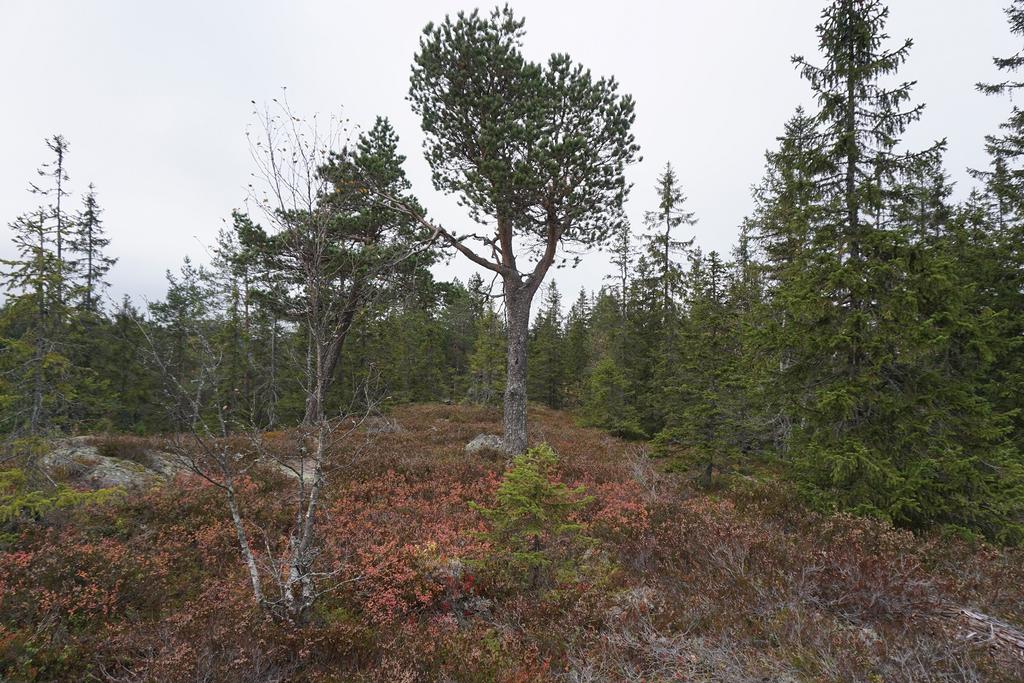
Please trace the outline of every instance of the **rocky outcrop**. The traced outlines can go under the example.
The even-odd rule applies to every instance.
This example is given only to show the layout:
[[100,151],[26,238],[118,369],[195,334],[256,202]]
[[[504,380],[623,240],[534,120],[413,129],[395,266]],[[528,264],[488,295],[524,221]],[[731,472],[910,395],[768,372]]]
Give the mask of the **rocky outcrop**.
[[171,455],[157,451],[146,451],[144,463],[101,455],[98,448],[90,443],[90,437],[75,437],[56,442],[54,448],[36,461],[38,466],[52,478],[95,489],[117,487],[132,489],[145,488],[170,478],[183,469]]
[[465,454],[470,456],[487,457],[505,457],[506,453],[502,437],[496,435],[480,434],[470,441],[465,447]]

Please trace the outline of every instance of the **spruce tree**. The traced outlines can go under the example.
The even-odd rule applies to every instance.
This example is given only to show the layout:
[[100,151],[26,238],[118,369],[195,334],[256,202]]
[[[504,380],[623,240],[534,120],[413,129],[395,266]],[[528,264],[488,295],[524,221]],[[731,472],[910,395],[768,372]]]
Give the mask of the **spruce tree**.
[[597,361],[588,378],[579,413],[581,423],[585,426],[600,427],[618,436],[631,439],[645,438],[647,434],[642,427],[636,410],[633,404],[633,394],[627,374],[611,356],[605,356]]
[[800,373],[787,371],[793,367],[802,339],[803,321],[799,325],[800,300],[814,286],[804,281],[810,276],[815,225],[821,210],[824,184],[818,181],[826,166],[817,138],[817,129],[814,119],[799,108],[786,124],[777,148],[766,153],[765,178],[754,190],[755,211],[746,223],[762,260],[757,266],[765,293],[763,305],[758,307],[756,322],[746,327],[751,354],[752,368],[761,371],[752,377],[767,428],[764,437],[773,447],[782,450],[787,446],[802,398],[809,392],[807,380]]
[[457,278],[451,283],[444,283],[438,322],[443,332],[445,356],[444,365],[450,372],[442,399],[453,400],[465,396],[468,390],[469,360],[476,337],[476,326],[486,306],[486,294],[483,290],[482,278],[477,274],[473,274],[464,286]]
[[73,233],[69,242],[70,250],[77,256],[74,260],[80,283],[80,309],[86,312],[95,314],[100,306],[100,297],[104,289],[109,284],[103,279],[117,260],[106,255],[104,251],[110,244],[110,239],[106,236],[101,217],[102,211],[98,204],[94,185],[90,184],[87,192],[83,198],[83,206],[73,222]]
[[18,258],[3,261],[4,270],[2,276],[7,299],[0,339],[4,349],[2,398],[5,430],[38,435],[57,422],[64,393],[59,389],[65,380],[68,361],[59,351],[65,320],[65,312],[57,297],[62,283],[62,267],[55,251],[55,231],[44,208],[19,217],[10,225]]
[[564,328],[563,361],[566,399],[569,405],[578,406],[583,394],[586,377],[592,361],[591,350],[591,303],[585,289],[581,288],[578,296],[567,314]]
[[164,419],[160,407],[159,377],[146,353],[147,344],[146,335],[151,333],[150,324],[132,303],[128,295],[124,295],[121,301],[112,314],[112,325],[108,335],[109,343],[104,349],[104,355],[101,360],[104,375],[108,380],[113,399],[112,420],[115,428],[122,431],[146,432],[172,428]]
[[563,354],[563,339],[561,299],[556,283],[552,281],[547,287],[541,309],[531,331],[528,347],[529,358],[528,389],[534,399],[552,408],[562,408],[564,401],[565,369]]
[[66,294],[73,277],[73,262],[67,252],[71,235],[71,225],[66,210],[65,201],[70,195],[67,185],[70,180],[65,160],[69,150],[69,143],[62,135],[57,134],[45,140],[46,147],[54,154],[52,161],[44,163],[37,171],[37,175],[46,181],[39,184],[30,183],[31,192],[42,197],[49,203],[45,205],[45,221],[52,225],[53,246],[56,268],[56,277],[53,284],[52,298],[60,305],[68,303]]
[[[1019,398],[1024,390],[1024,249],[1024,125],[1024,111],[1015,103],[1000,132],[986,136],[986,148],[990,160],[989,169],[971,171],[984,184],[971,197],[958,225],[963,231],[960,241],[959,263],[972,270],[977,281],[974,291],[977,305],[998,312],[999,337],[1004,343],[997,353],[987,380],[986,393],[1000,410],[1011,412],[1013,422],[1013,438],[1018,449],[1024,449],[1024,411],[1019,410]],[[1007,57],[996,57],[992,60],[1004,79],[990,83],[978,83],[977,88],[987,95],[1014,95],[1024,87],[1018,73],[1024,66],[1024,54],[1019,52]],[[1013,0],[1006,12],[1011,33],[1018,39],[1024,37],[1024,2]]]
[[[69,251],[69,223],[64,202],[69,195],[66,162],[68,143],[62,136],[56,135],[45,141],[54,158],[40,167],[36,173],[47,182],[30,183],[30,192],[46,202],[36,209],[14,220],[10,225],[17,258],[3,261],[4,270],[0,275],[8,300],[0,336],[6,352],[2,361],[7,379],[3,391],[8,416],[7,429],[37,435],[44,431],[69,427],[71,407],[86,397],[75,392],[86,388],[87,378],[75,368],[69,354],[69,334],[72,315],[68,295],[73,285],[74,264]],[[72,379],[77,373],[81,381],[77,387]]]
[[949,328],[966,331],[978,324],[960,304],[946,262],[930,252],[899,213],[900,182],[924,165],[937,163],[942,143],[918,153],[896,152],[902,134],[920,115],[923,107],[908,105],[912,83],[886,89],[880,84],[904,63],[911,45],[909,39],[892,50],[884,49],[887,9],[877,0],[835,0],[825,10],[818,30],[824,61],[822,67],[794,58],[819,101],[813,152],[821,163],[817,181],[823,196],[815,199],[805,249],[794,250],[799,269],[783,268],[774,295],[784,309],[781,322],[792,345],[779,360],[780,384],[791,391],[793,414],[787,443],[795,473],[808,495],[819,503],[882,516],[906,526],[921,527],[936,523],[977,530],[993,537],[1008,538],[1019,534],[1019,524],[1012,521],[1021,474],[1007,449],[999,416],[970,390],[970,377],[941,361],[950,350]]
[[685,255],[687,250],[693,243],[693,238],[682,240],[676,234],[680,228],[689,228],[696,224],[694,213],[684,209],[686,198],[679,187],[676,174],[670,163],[666,163],[665,169],[657,179],[658,209],[645,213],[645,222],[650,232],[645,237],[647,258],[653,269],[661,290],[660,308],[662,316],[662,324],[666,324],[675,309],[676,301],[682,291],[684,267],[676,257]]
[[642,431],[649,434],[657,433],[664,425],[663,372],[672,361],[668,359],[671,335],[677,331],[679,320],[675,307],[671,308],[672,315],[667,318],[663,303],[663,281],[647,256],[643,253],[637,260],[626,308],[627,315],[614,335],[614,347],[610,357],[627,380],[627,401],[639,422]]
[[[514,458],[511,466],[505,473],[495,495],[494,508],[486,508],[474,502],[469,504],[490,523],[490,529],[482,536],[494,544],[501,556],[504,571],[510,566],[521,571],[530,589],[540,588],[543,570],[563,570],[571,568],[571,560],[557,550],[582,542],[582,525],[574,519],[594,500],[585,495],[585,486],[570,488],[557,478],[558,457],[550,446],[543,443]],[[561,559],[560,566],[552,567],[556,558]]]
[[504,391],[505,375],[505,329],[500,318],[490,306],[477,321],[476,337],[469,360],[469,387],[467,398],[472,402],[484,405],[498,404]]
[[669,442],[689,448],[705,464],[709,474],[717,453],[726,457],[736,450],[740,427],[737,408],[742,385],[738,385],[741,357],[739,344],[741,340],[730,304],[727,266],[715,250],[705,256],[698,251],[694,254],[688,274],[688,310],[676,343],[678,348],[673,355],[677,361],[664,373],[663,390],[667,427],[658,434],[659,446]]

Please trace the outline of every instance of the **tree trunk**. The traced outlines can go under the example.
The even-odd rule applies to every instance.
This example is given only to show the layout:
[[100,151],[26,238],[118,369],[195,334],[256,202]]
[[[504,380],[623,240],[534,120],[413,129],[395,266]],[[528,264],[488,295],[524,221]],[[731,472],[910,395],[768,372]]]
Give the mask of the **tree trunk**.
[[[355,319],[361,297],[362,285],[353,285],[343,312],[334,330],[329,336],[325,333],[321,335],[326,348],[314,349],[309,353],[319,353],[319,362],[315,368],[316,391],[307,395],[306,407],[303,424],[309,426],[317,424],[325,415],[325,403],[329,391],[336,378],[336,372],[347,336]],[[317,343],[311,340],[311,346]]]
[[[307,395],[305,412],[302,424],[306,426],[317,425],[325,417],[327,395],[334,381],[343,346],[347,333],[343,333],[331,340],[326,349],[321,350],[314,348],[311,352],[313,359],[311,366],[311,377],[312,389]],[[318,353],[320,360],[315,360]]]
[[262,589],[262,584],[255,556],[252,550],[236,498],[233,485],[229,484],[225,489],[229,509],[239,545],[249,576],[255,602],[261,607],[265,607],[265,600]]
[[504,446],[510,456],[525,452],[527,445],[527,341],[532,293],[532,289],[524,289],[516,279],[508,278],[505,282],[505,299],[508,335],[507,344],[507,366],[506,387],[504,399]]

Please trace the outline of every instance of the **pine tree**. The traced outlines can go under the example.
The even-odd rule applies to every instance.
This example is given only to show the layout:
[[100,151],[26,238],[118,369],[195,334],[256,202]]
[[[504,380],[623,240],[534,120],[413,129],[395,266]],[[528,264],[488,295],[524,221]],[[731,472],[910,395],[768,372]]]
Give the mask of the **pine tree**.
[[178,275],[166,271],[168,287],[165,300],[149,303],[149,312],[155,326],[152,353],[159,366],[162,383],[173,398],[172,410],[175,429],[191,428],[191,421],[199,417],[194,414],[192,402],[201,403],[193,394],[200,389],[207,393],[220,390],[217,386],[196,386],[200,369],[215,349],[208,347],[212,327],[211,312],[215,309],[214,292],[209,285],[210,276],[204,267],[195,267],[187,256]]
[[[275,149],[259,147],[270,176],[263,179],[269,191],[276,196],[275,203],[265,205],[265,217],[273,226],[273,232],[251,223],[239,226],[239,240],[248,255],[278,288],[280,308],[291,321],[301,326],[306,336],[305,425],[323,422],[348,338],[357,320],[380,298],[395,295],[388,290],[412,270],[428,268],[435,252],[414,217],[420,210],[403,168],[405,157],[398,152],[398,136],[388,119],[379,116],[372,128],[359,136],[352,147],[339,152],[330,149],[331,140],[318,139],[317,128],[282,122],[299,120],[287,109],[268,123],[267,135],[276,140]],[[375,200],[367,190],[371,187],[388,198],[386,202]],[[280,148],[288,148],[287,163],[279,161]],[[299,178],[303,191],[287,188]]]
[[[458,196],[475,221],[493,226],[493,234],[458,236],[438,224],[431,224],[436,234],[475,264],[494,273],[502,281],[508,334],[508,358],[503,420],[505,447],[512,455],[524,452],[527,446],[527,343],[533,300],[550,268],[556,264],[560,250],[576,245],[583,248],[605,244],[630,188],[623,175],[625,167],[636,159],[639,150],[631,130],[635,117],[633,100],[620,94],[615,79],[598,79],[564,54],[553,54],[543,65],[528,61],[521,52],[524,24],[507,6],[484,17],[474,10],[425,27],[411,77],[410,99],[426,136],[425,149],[436,189]],[[523,250],[523,244],[539,244],[539,249]]]

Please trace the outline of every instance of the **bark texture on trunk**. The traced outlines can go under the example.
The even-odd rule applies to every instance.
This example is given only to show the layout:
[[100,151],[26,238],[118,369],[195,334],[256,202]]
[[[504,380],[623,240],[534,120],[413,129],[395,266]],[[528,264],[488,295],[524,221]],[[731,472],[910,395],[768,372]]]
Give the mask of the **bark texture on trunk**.
[[329,390],[336,380],[338,366],[347,336],[354,322],[357,311],[361,301],[363,286],[353,287],[339,320],[333,329],[322,330],[315,341],[311,336],[307,368],[312,384],[312,389],[307,395],[305,412],[302,424],[306,426],[315,426],[325,415],[325,403]]
[[504,445],[508,455],[517,455],[526,451],[528,438],[527,423],[527,342],[532,290],[522,288],[518,282],[505,282],[505,298],[508,336],[507,343],[507,374],[504,401]]
[[310,352],[311,357],[307,365],[311,387],[307,394],[304,417],[302,424],[306,426],[315,426],[325,417],[325,403],[328,392],[335,379],[337,367],[346,335],[342,334],[332,339],[326,349],[322,348],[315,342],[311,342]]

